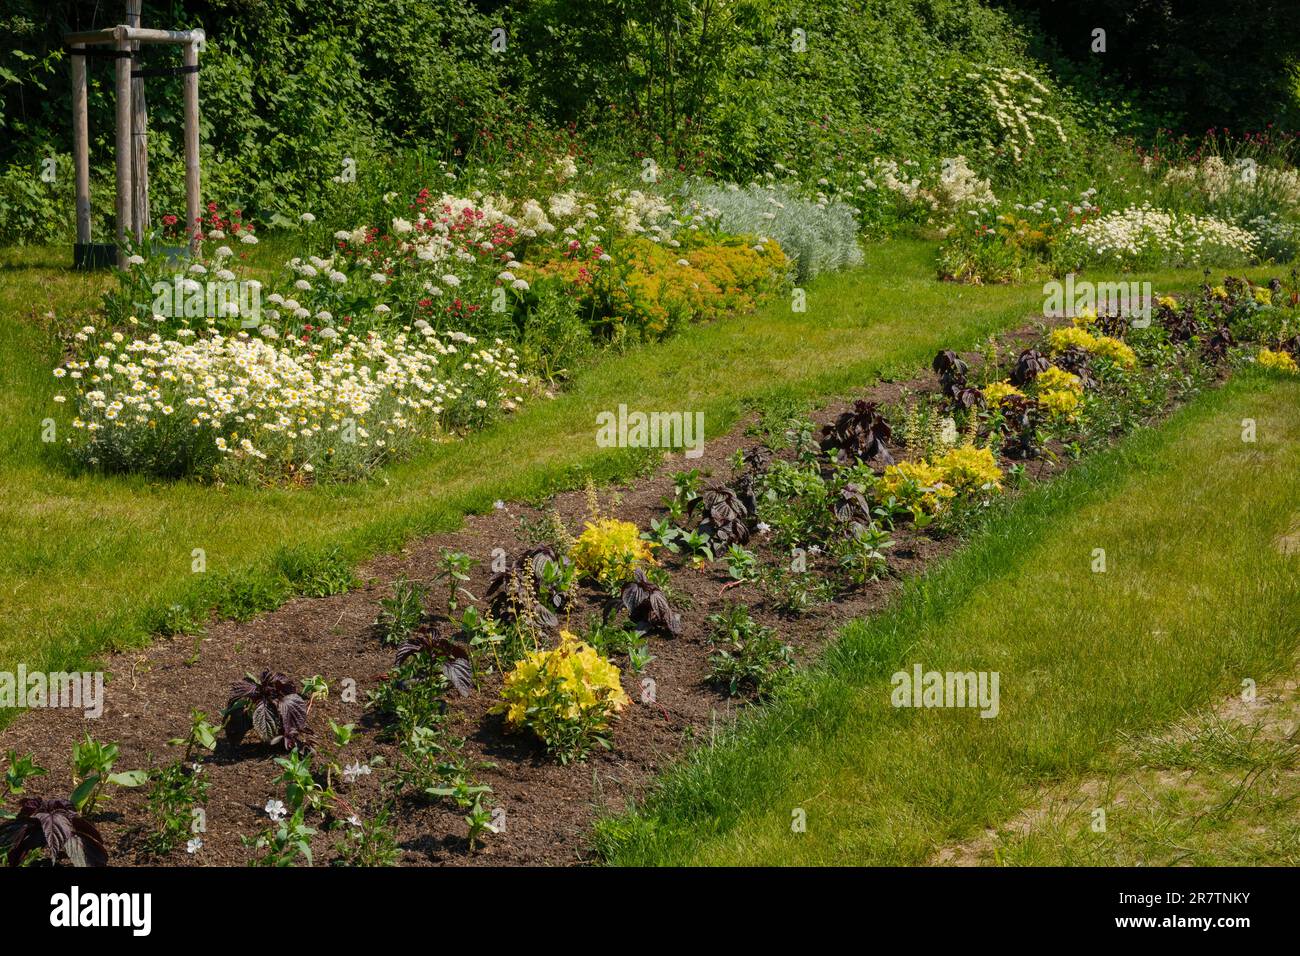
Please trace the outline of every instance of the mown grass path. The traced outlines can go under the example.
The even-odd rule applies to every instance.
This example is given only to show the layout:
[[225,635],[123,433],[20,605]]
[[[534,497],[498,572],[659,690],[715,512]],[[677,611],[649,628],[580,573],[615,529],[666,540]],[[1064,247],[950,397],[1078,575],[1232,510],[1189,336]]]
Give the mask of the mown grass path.
[[[41,421],[51,414],[58,346],[40,317],[47,311],[87,308],[106,281],[48,268],[48,253],[0,253],[0,485],[0,668],[72,666],[104,648],[129,646],[148,637],[170,604],[192,605],[202,577],[192,572],[194,549],[203,549],[207,575],[258,574],[282,545],[307,550],[337,545],[351,562],[398,546],[415,535],[453,529],[467,512],[485,511],[495,499],[529,499],[581,483],[588,473],[599,479],[629,476],[647,463],[646,454],[597,448],[594,415],[626,402],[631,408],[703,411],[709,436],[723,433],[751,403],[821,400],[924,364],[939,347],[964,347],[1042,311],[1039,286],[963,287],[935,282],[931,242],[899,241],[868,247],[865,268],[817,280],[808,290],[808,311],[794,314],[788,301],[777,301],[757,314],[688,329],[670,341],[606,357],[581,373],[555,401],[537,401],[507,421],[388,471],[385,480],[359,486],[265,490],[70,474],[47,456],[40,440]],[[1157,289],[1191,288],[1201,277],[1188,271],[1154,277]]]
[[[1117,734],[1164,726],[1182,714],[1287,669],[1300,639],[1300,556],[1281,543],[1300,528],[1300,382],[1244,373],[1223,389],[1204,394],[1159,429],[1142,432],[1008,507],[962,551],[931,574],[912,581],[888,613],[847,627],[821,663],[781,700],[742,725],[735,739],[699,753],[672,775],[641,815],[604,820],[601,843],[612,862],[626,864],[919,864],[941,846],[1002,822],[1030,802],[1040,784],[1084,773],[1114,745]],[[1000,672],[1000,713],[984,720],[974,710],[894,708],[890,702],[890,676],[917,663],[927,670]],[[1242,441],[1245,419],[1255,421],[1256,442]],[[806,832],[791,831],[796,813],[806,814]],[[1098,549],[1105,549],[1105,572],[1093,571]]]

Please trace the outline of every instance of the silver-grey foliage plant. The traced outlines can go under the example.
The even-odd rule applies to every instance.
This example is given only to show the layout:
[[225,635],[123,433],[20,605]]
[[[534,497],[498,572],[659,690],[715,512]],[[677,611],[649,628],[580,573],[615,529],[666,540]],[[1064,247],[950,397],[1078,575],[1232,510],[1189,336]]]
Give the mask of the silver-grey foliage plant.
[[796,279],[803,282],[818,274],[861,264],[863,256],[858,240],[857,211],[842,202],[806,200],[785,184],[718,185],[696,181],[690,191],[691,197],[711,210],[717,226],[725,231],[775,240],[795,265]]

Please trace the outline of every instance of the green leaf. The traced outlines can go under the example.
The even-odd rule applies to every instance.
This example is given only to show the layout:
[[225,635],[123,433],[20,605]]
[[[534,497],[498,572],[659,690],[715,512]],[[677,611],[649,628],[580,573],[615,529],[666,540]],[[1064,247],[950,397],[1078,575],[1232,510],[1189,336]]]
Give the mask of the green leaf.
[[148,771],[141,769],[133,770],[110,774],[107,778],[107,781],[118,786],[131,788],[140,786],[147,782],[148,778]]
[[92,775],[84,780],[71,794],[70,801],[79,813],[98,784],[100,779],[98,775]]

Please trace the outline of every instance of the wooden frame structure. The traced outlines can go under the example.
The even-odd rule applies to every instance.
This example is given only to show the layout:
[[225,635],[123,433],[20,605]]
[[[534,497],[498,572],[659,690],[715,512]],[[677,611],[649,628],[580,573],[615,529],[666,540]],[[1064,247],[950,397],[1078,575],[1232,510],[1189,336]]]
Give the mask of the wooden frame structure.
[[[138,242],[149,228],[147,119],[143,80],[146,75],[182,74],[184,82],[184,151],[186,178],[186,225],[193,250],[195,224],[200,215],[200,176],[198,86],[198,55],[205,38],[203,30],[175,31],[140,28],[142,0],[127,0],[127,24],[92,31],[64,34],[71,58],[77,241],[81,247],[91,246],[91,223],[87,89],[87,56],[105,56],[115,59],[116,75],[115,93],[116,243],[117,266],[125,269],[127,256],[124,244],[128,227]],[[178,69],[148,71],[133,68],[138,51],[145,45],[182,45],[184,65]]]

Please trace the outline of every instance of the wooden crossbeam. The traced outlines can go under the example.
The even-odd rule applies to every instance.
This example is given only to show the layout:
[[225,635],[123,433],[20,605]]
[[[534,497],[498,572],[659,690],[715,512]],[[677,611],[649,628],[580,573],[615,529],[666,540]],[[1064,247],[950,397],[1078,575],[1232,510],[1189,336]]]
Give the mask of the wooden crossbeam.
[[91,239],[91,224],[86,56],[90,54],[88,47],[110,45],[116,54],[115,97],[116,236],[119,268],[126,268],[125,238],[128,229],[138,241],[149,228],[147,129],[142,74],[133,75],[134,56],[143,44],[179,45],[183,46],[184,136],[187,232],[191,252],[197,244],[195,223],[200,213],[200,173],[198,71],[198,52],[206,38],[203,30],[172,31],[139,28],[141,0],[127,0],[127,19],[134,22],[100,30],[64,34],[71,62],[77,242],[87,246]]

